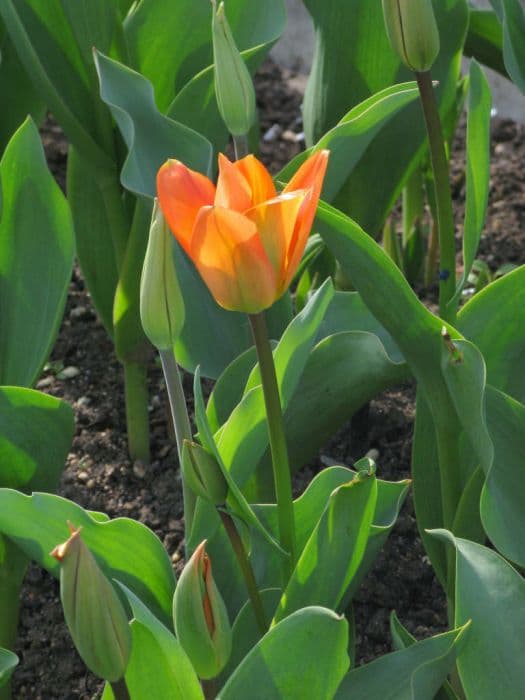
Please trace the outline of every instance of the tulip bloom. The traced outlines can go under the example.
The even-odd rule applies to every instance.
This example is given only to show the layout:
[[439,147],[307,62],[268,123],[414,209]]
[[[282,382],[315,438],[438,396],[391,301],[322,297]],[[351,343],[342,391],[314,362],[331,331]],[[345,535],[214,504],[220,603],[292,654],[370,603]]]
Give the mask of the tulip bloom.
[[264,166],[252,155],[232,163],[225,155],[219,154],[219,175],[216,187],[209,179],[176,160],[169,160],[160,168],[157,178],[157,188],[160,207],[175,237],[193,262],[217,303],[225,309],[255,314],[271,306],[288,288],[301,259],[314,218],[327,166],[328,151],[322,150],[311,155],[301,166],[281,193],[277,194],[272,178]]

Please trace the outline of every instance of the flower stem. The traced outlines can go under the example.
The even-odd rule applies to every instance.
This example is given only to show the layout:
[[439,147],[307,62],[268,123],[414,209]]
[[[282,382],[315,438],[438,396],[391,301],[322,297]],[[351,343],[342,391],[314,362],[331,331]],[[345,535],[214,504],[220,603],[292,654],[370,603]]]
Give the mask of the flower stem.
[[255,617],[262,637],[264,636],[268,628],[264,610],[252,567],[248,558],[242,541],[234,521],[228,513],[222,510],[218,510],[219,514],[241,569],[252,605]]
[[449,170],[440,118],[430,72],[416,72],[416,76],[428,135],[434,182],[435,195],[438,221],[437,222],[440,252],[439,299],[439,309],[441,317],[454,325],[456,315],[456,308],[452,308],[448,305],[454,296],[456,283],[455,266],[455,234],[454,221],[449,179]]
[[128,449],[130,457],[135,460],[140,460],[146,464],[150,463],[150,445],[148,403],[147,370],[146,365],[138,362],[123,362],[124,373],[126,420],[128,443]]
[[130,695],[124,677],[118,681],[110,683],[113,694],[116,700],[132,700]]
[[263,313],[249,315],[258,358],[265,403],[272,460],[279,526],[280,542],[284,550],[290,554],[289,560],[283,559],[285,570],[285,577],[288,578],[295,566],[296,561],[295,542],[295,527],[292,494],[291,478],[280,397],[272,351],[269,342],[265,318]]
[[248,139],[247,135],[242,135],[240,136],[233,136],[233,141],[236,161],[246,156],[249,152],[249,148]]
[[[180,468],[182,469],[182,452],[184,439],[191,440],[192,436],[191,428],[181,379],[177,364],[172,350],[159,350],[160,357],[166,384],[175,431],[178,455]],[[182,479],[185,526],[186,534],[191,532],[196,500],[195,495]]]

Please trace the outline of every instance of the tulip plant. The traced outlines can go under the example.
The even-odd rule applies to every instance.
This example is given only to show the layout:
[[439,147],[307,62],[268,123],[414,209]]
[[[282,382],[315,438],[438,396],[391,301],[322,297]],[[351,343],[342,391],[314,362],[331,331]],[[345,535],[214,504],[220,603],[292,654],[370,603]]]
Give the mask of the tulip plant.
[[[68,0],[50,3],[66,24],[54,23],[38,0],[7,0],[0,5],[4,21],[49,90],[57,64],[36,62],[43,25],[58,40],[58,25],[69,28],[76,57],[70,67],[82,65],[86,80],[82,88],[91,115],[74,114],[74,99],[54,102],[73,142],[69,194],[74,212],[83,201],[82,237],[95,219],[101,227],[92,236],[98,243],[123,216],[132,229],[114,249],[112,278],[97,281],[115,295],[114,319],[131,330],[125,352],[149,342],[159,353],[174,425],[183,490],[186,564],[177,582],[170,557],[154,533],[138,521],[90,512],[63,498],[39,491],[44,481],[6,482],[0,490],[0,563],[9,572],[17,558],[32,559],[60,579],[61,602],[73,642],[87,667],[105,682],[102,700],[196,699],[370,700],[514,700],[524,693],[525,539],[523,535],[525,403],[525,266],[518,267],[461,304],[483,228],[489,192],[491,90],[475,59],[459,85],[459,65],[471,10],[464,0],[350,0],[336,12],[332,0],[304,0],[317,25],[316,63],[305,99],[305,126],[309,145],[273,179],[252,150],[256,102],[249,72],[278,32],[280,2],[274,2],[275,24],[264,24],[260,9],[239,1],[192,7],[198,20],[207,17],[206,36],[187,40],[213,58],[213,67],[192,74],[177,46],[163,64],[155,52],[168,41],[161,26],[170,13],[151,2],[84,3],[77,15]],[[412,460],[413,495],[419,530],[435,573],[446,594],[449,630],[417,641],[392,611],[392,652],[361,666],[357,661],[353,598],[394,526],[412,482],[387,482],[372,459],[321,469],[301,494],[294,497],[293,476],[359,408],[381,391],[411,379],[418,387]],[[439,311],[436,315],[417,297],[401,267],[374,239],[402,190],[408,229],[416,222],[415,183],[424,171],[436,231],[430,252],[438,265]],[[466,213],[462,227],[462,272],[458,275],[446,145],[464,100],[467,107]],[[70,226],[58,197],[31,181],[32,171],[17,181],[13,150],[2,160],[3,230],[12,234],[24,211],[12,192],[35,192],[48,221]],[[517,0],[494,0],[493,26],[502,27],[501,63],[520,87],[525,73],[525,13]],[[0,307],[18,347],[28,347],[26,310],[8,286]],[[21,384],[32,384],[43,359],[10,350],[7,364],[23,368]],[[16,427],[6,449],[0,432],[0,479],[7,459],[15,462],[19,422],[7,395],[5,412]],[[42,344],[48,352],[63,299],[54,276],[55,293]],[[0,686],[6,683],[17,661],[11,652],[0,649]],[[0,270],[14,280],[12,242],[0,249]],[[249,24],[264,27],[264,41],[255,48],[243,32]],[[184,395],[180,367],[194,374],[193,403]],[[482,45],[482,24],[474,22],[469,45],[477,56]],[[43,259],[22,235],[20,259]],[[221,153],[226,128],[233,138],[234,160]],[[89,31],[100,34],[99,52],[86,52]],[[178,22],[190,6],[178,0],[169,5]],[[27,125],[13,138],[34,143],[34,127]],[[46,444],[30,452],[37,466],[46,456]],[[206,401],[200,376],[216,380]],[[102,102],[86,98],[96,83]],[[111,167],[102,157],[111,140]],[[95,290],[97,267],[88,255]],[[53,456],[55,467],[64,460],[59,449]],[[325,254],[335,265],[318,265]]]

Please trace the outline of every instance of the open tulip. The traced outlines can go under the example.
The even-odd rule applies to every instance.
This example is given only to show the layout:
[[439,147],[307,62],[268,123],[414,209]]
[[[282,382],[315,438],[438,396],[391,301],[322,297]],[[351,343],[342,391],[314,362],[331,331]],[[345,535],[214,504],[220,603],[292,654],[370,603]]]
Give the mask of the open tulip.
[[260,161],[252,155],[232,163],[226,156],[219,154],[219,174],[217,186],[201,174],[191,170],[178,160],[168,160],[158,171],[157,182],[159,203],[170,228],[178,241],[195,265],[216,301],[225,309],[255,314],[271,306],[288,288],[302,256],[315,214],[327,165],[329,151],[321,150],[310,156],[301,166],[281,193],[277,194],[272,178]]

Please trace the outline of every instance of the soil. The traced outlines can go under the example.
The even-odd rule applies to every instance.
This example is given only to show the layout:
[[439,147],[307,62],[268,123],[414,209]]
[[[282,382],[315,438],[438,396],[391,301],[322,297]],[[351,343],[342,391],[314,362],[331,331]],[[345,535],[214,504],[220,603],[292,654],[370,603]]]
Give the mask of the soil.
[[[127,516],[138,519],[158,533],[178,570],[182,567],[183,523],[176,449],[168,432],[164,385],[158,365],[152,362],[150,377],[150,406],[152,437],[152,463],[148,467],[127,457],[121,369],[114,355],[112,344],[97,318],[79,270],[75,268],[59,338],[37,388],[66,400],[75,408],[76,432],[58,493],[89,509],[104,511],[112,517]],[[403,623],[419,639],[446,629],[445,599],[424,551],[417,531],[412,502],[409,496],[391,536],[356,598],[357,662],[361,664],[390,651],[389,615],[394,608]],[[91,700],[100,697],[101,682],[88,673],[75,651],[63,621],[56,581],[36,566],[31,566],[23,588],[19,638],[16,651],[22,660],[13,678],[13,698],[36,700]],[[294,483],[300,491],[320,467],[333,462],[350,464],[373,449],[382,479],[399,480],[410,476],[410,456],[414,414],[414,387],[408,384],[377,397],[323,449],[318,460],[308,466]],[[494,273],[504,262],[525,263],[525,128],[512,122],[493,119],[493,158],[489,213],[479,253]],[[274,173],[304,147],[300,112],[301,94],[296,88],[299,79],[267,62],[258,74],[257,82],[261,124],[262,157]],[[67,144],[59,128],[49,119],[41,130],[48,161],[60,185],[64,187]],[[458,222],[462,220],[464,193],[464,131],[460,132],[455,145],[452,170]],[[191,395],[191,377],[185,377],[185,386]],[[61,368],[73,368],[62,379]]]

